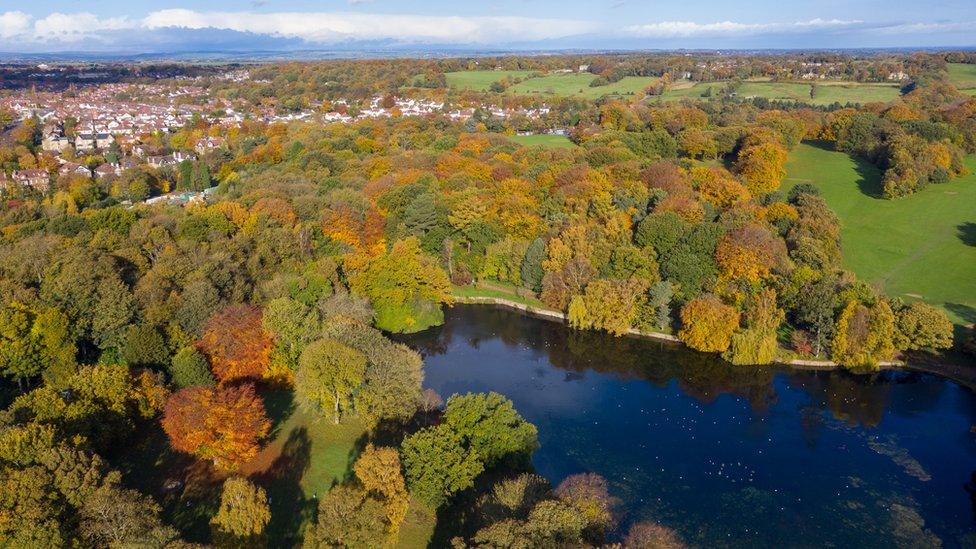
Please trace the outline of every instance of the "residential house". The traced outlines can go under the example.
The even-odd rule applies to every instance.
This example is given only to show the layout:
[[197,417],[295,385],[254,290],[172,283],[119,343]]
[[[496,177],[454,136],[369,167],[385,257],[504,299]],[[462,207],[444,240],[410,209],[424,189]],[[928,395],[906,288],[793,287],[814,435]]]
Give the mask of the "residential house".
[[32,188],[43,193],[48,191],[49,187],[49,175],[44,169],[29,169],[25,170],[20,170],[13,172],[12,177],[13,181],[23,186]]
[[96,177],[100,179],[111,176],[120,176],[122,173],[122,169],[118,164],[114,164],[104,163],[99,166],[95,168],[94,173]]
[[91,178],[91,173],[88,168],[80,164],[72,162],[66,162],[60,166],[58,171],[59,175],[83,175]]

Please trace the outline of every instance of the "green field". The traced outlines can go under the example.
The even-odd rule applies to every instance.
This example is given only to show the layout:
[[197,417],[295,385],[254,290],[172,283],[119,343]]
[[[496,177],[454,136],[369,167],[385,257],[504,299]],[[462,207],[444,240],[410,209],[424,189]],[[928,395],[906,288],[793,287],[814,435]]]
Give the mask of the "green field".
[[564,96],[575,96],[593,99],[611,95],[623,96],[640,94],[643,90],[655,82],[658,78],[650,77],[626,77],[616,82],[604,86],[590,87],[590,83],[597,77],[588,73],[564,73],[536,77],[527,79],[509,89],[509,93],[522,94],[546,94]]
[[[848,82],[818,82],[815,98],[810,97],[812,83],[798,82],[745,81],[738,87],[737,96],[743,98],[763,97],[773,100],[789,100],[818,105],[829,105],[837,102],[842,104],[851,103],[886,102],[896,98],[901,94],[898,85],[882,84],[867,84]],[[691,83],[687,82],[678,82],[659,98],[663,101],[673,101],[686,98],[701,99],[708,88],[712,88],[712,96],[718,96],[726,82]]]
[[468,89],[474,91],[488,91],[489,86],[493,83],[506,78],[524,78],[535,72],[533,71],[516,71],[477,70],[475,71],[469,71],[451,72],[445,73],[446,80],[449,87],[454,87],[460,89]]
[[[790,155],[784,190],[802,182],[812,182],[822,189],[824,198],[841,219],[845,268],[852,270],[862,279],[878,286],[890,295],[908,300],[919,299],[944,307],[955,323],[976,323],[976,183],[976,173],[941,185],[931,185],[917,194],[897,200],[880,199],[881,173],[873,166],[811,143],[803,143]],[[976,156],[966,159],[971,172],[976,172]]]
[[537,135],[517,135],[509,137],[511,140],[521,145],[530,147],[534,146],[538,146],[555,149],[560,148],[574,148],[577,146],[565,136],[557,135],[535,134]]
[[949,63],[947,67],[950,81],[953,85],[971,95],[976,95],[976,64]]
[[564,96],[575,96],[593,99],[611,95],[622,96],[639,94],[658,79],[653,77],[627,77],[605,86],[590,87],[590,83],[597,77],[589,73],[561,73],[541,75],[534,71],[477,70],[444,73],[449,87],[479,91],[488,91],[490,85],[507,77],[513,79],[519,78],[524,80],[509,88],[507,93],[520,94],[546,94]]

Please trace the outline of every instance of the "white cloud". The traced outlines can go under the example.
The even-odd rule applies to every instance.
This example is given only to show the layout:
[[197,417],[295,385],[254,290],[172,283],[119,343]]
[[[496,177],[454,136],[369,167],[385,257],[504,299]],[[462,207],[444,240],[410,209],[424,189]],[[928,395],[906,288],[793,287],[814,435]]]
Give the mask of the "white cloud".
[[509,16],[493,17],[431,16],[357,13],[351,12],[314,12],[310,13],[290,12],[266,13],[238,12],[201,12],[183,9],[168,9],[150,13],[141,23],[148,29],[171,27],[194,29],[215,28],[301,39],[312,42],[326,43],[352,39],[370,40],[389,39],[400,41],[470,43],[541,40],[582,34],[596,29],[594,24],[582,21],[558,19],[545,19]]
[[145,27],[152,29],[171,27],[194,29],[215,28],[301,39],[311,42],[335,42],[352,39],[361,40],[378,40],[387,39],[411,42],[481,43],[494,41],[541,40],[585,33],[596,29],[590,22],[560,19],[539,19],[527,17],[471,17],[376,14],[344,12],[328,13],[302,13],[200,12],[183,9],[169,9],[150,13],[142,22]]
[[850,21],[834,19],[826,20],[817,18],[813,20],[787,23],[742,23],[729,21],[708,23],[702,23],[675,21],[661,22],[629,26],[624,29],[628,34],[644,37],[665,38],[675,38],[729,36],[744,36],[764,34],[813,31],[849,28],[863,23],[855,20]]
[[100,31],[118,30],[132,28],[134,24],[125,17],[109,18],[103,18],[87,12],[68,14],[56,12],[34,22],[33,29],[34,37],[40,40],[79,41],[98,37]]
[[29,30],[30,26],[31,18],[28,14],[18,11],[8,11],[0,14],[0,39],[9,39],[23,34]]

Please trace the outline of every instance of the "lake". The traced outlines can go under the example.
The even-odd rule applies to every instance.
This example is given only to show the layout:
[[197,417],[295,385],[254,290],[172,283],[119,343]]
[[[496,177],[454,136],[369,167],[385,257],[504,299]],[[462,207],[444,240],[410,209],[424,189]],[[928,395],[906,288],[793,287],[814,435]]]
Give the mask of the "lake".
[[648,340],[574,331],[562,325],[487,306],[459,305],[446,310],[445,325],[404,339],[425,355],[426,385],[446,398],[455,393],[496,391],[510,398],[522,415],[538,427],[541,447],[532,457],[536,470],[555,484],[573,473],[594,472],[604,475],[617,502],[620,533],[636,520],[653,520],[677,530],[688,543],[699,546],[924,547],[941,543],[948,547],[976,545],[973,499],[967,487],[976,468],[976,395],[955,383],[922,373],[892,372],[858,376],[842,371],[802,371],[768,367],[735,367],[712,356]]

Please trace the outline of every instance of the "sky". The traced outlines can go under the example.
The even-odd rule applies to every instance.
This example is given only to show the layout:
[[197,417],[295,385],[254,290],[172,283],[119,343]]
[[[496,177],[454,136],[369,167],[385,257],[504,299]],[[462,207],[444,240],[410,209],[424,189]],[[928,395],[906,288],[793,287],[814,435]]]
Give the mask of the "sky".
[[156,53],[171,51],[213,51],[347,49],[384,47],[482,49],[667,49],[923,47],[976,47],[976,0],[755,0],[751,1],[703,0],[428,0],[165,0],[148,2],[136,0],[0,0],[0,52],[29,53],[52,52],[111,52]]

